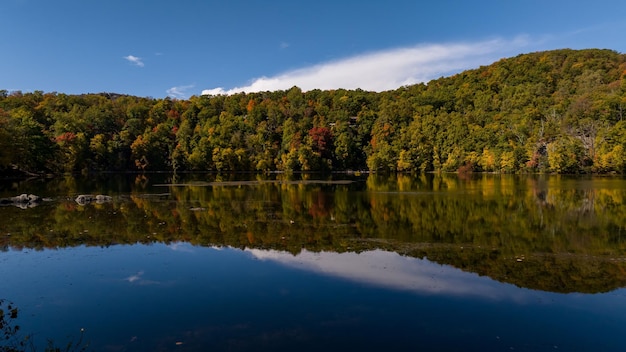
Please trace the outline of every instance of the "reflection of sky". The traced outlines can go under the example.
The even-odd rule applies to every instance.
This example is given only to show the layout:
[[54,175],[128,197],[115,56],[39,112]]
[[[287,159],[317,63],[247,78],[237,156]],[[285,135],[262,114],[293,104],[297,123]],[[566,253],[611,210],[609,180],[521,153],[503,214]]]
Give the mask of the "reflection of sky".
[[130,276],[124,279],[127,281],[131,283],[141,280],[141,276],[142,277],[144,273],[143,271],[139,271],[138,273]]
[[174,242],[169,244],[168,243],[167,247],[174,251],[185,252],[191,253],[194,252],[194,251],[193,247],[188,244],[184,242]]
[[[320,350],[405,350],[419,339],[421,350],[508,350],[511,345],[517,350],[572,350],[583,350],[624,351],[621,333],[626,323],[626,289],[604,294],[561,294],[529,290],[502,283],[448,266],[379,250],[360,253],[303,252],[296,256],[286,252],[224,247],[200,247],[185,243],[155,244],[150,245],[83,247],[37,251],[26,250],[0,253],[0,297],[14,301],[20,307],[25,331],[35,331],[44,349],[47,336],[62,341],[84,327],[90,341],[97,350],[106,350],[104,343],[116,343],[121,349],[164,350],[165,341],[171,349],[202,350],[228,350],[232,341],[241,341],[248,350],[263,350],[262,346],[280,346],[283,341],[289,346],[283,349]],[[463,348],[465,342],[475,344],[476,348]],[[332,349],[328,343],[343,343]]]
[[538,297],[538,292],[518,288],[512,285],[500,283],[489,278],[466,272],[450,266],[437,264],[427,260],[401,256],[397,253],[378,250],[356,253],[312,252],[304,250],[299,254],[295,256],[287,252],[252,249],[247,249],[252,255],[261,260],[267,260],[277,262],[292,267],[341,278],[373,285],[428,294],[443,294],[461,296],[472,296],[497,300],[510,299],[521,302]]
[[167,284],[171,284],[174,283],[170,281],[166,282],[162,282],[154,280],[146,279],[144,276],[144,271],[140,271],[123,279],[127,281],[132,284],[137,285],[154,285]]

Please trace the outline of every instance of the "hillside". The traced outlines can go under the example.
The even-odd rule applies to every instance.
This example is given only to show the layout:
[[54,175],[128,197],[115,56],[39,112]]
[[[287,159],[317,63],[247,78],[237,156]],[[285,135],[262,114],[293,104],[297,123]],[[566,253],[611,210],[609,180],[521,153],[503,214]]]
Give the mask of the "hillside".
[[76,95],[38,92],[28,93],[0,91],[0,167],[5,173],[17,170],[36,173],[148,170],[193,171],[305,171],[364,170],[402,172],[455,171],[587,173],[624,173],[626,165],[626,123],[623,119],[626,105],[626,55],[608,50],[569,50],[565,49],[520,55],[452,76],[380,93],[358,90],[302,91],[297,87],[284,91],[218,96],[194,96],[187,100],[145,98],[108,93]]

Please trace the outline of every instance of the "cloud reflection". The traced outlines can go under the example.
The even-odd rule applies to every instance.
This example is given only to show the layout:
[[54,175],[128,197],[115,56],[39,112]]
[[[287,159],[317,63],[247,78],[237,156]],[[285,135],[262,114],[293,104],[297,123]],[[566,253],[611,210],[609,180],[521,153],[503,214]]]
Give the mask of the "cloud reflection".
[[145,273],[143,271],[139,271],[137,274],[133,275],[130,276],[124,279],[124,280],[129,282],[132,283],[140,280],[142,275]]
[[256,259],[272,261],[296,268],[373,285],[428,294],[443,294],[459,296],[473,296],[497,300],[511,299],[517,301],[526,301],[530,298],[537,298],[534,291],[518,288],[513,285],[501,283],[486,277],[482,277],[476,274],[463,271],[450,266],[437,264],[427,260],[402,256],[394,252],[389,252],[378,250],[356,253],[311,252],[304,250],[299,254],[295,256],[287,252],[271,250],[247,249]]
[[160,282],[151,280],[147,280],[143,278],[144,272],[145,271],[140,271],[135,274],[129,276],[124,279],[124,281],[127,281],[132,284],[137,285],[157,285],[161,284]]
[[194,253],[195,251],[192,246],[188,243],[182,242],[174,242],[169,244],[168,243],[167,247],[174,251],[181,252],[190,253]]

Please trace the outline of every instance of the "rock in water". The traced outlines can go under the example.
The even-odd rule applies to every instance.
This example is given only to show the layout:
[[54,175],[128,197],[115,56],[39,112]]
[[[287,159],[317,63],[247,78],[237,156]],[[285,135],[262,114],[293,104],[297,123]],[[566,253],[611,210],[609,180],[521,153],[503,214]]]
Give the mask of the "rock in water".
[[94,196],[92,195],[78,195],[75,200],[79,205],[85,205],[89,203],[94,200]]
[[21,194],[21,195],[13,197],[10,199],[15,203],[27,203],[28,201],[28,195],[26,194]]
[[96,195],[96,197],[95,198],[97,203],[111,202],[112,198],[111,196],[103,195]]

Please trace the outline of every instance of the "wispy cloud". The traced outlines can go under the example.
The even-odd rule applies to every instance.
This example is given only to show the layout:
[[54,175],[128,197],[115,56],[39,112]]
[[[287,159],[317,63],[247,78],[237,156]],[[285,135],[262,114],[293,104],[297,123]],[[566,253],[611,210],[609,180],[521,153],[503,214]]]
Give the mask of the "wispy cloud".
[[181,86],[177,86],[170,88],[166,90],[168,96],[179,99],[186,99],[189,95],[188,91],[191,89],[195,87],[195,85],[185,85]]
[[284,90],[296,86],[305,91],[313,89],[335,89],[339,88],[378,91],[394,89],[406,85],[418,83],[490,63],[503,57],[518,53],[523,48],[530,44],[527,37],[518,37],[510,40],[498,39],[474,42],[420,45],[368,53],[286,72],[272,77],[263,77],[252,80],[249,85],[228,89],[222,87],[203,90],[201,94],[208,95],[231,94],[242,92],[251,92]]
[[141,58],[136,56],[130,55],[126,56],[123,58],[135,65],[140,67],[144,67],[144,64]]

